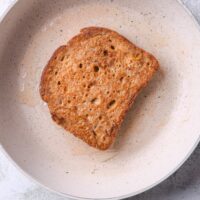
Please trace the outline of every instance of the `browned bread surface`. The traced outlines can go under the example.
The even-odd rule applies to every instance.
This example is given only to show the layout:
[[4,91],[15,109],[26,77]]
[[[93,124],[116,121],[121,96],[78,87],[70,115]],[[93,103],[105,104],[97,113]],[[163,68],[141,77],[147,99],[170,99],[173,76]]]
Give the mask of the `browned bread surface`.
[[40,93],[43,100],[47,103],[53,119],[55,121],[64,128],[90,145],[99,149],[104,150],[108,148],[113,142],[116,137],[119,128],[128,110],[133,103],[138,93],[149,81],[159,66],[157,60],[150,54],[136,46],[116,32],[105,28],[93,27],[89,27],[81,30],[79,34],[73,38],[65,45],[57,49],[45,68],[42,75],[40,87]]

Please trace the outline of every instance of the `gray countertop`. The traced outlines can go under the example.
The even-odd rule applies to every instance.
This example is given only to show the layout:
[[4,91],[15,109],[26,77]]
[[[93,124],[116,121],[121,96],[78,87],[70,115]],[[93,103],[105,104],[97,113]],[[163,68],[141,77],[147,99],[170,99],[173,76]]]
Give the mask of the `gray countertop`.
[[[179,170],[166,180],[156,187],[144,193],[134,197],[128,199],[133,200],[200,200],[200,143],[199,145],[193,154]],[[67,198],[62,197],[48,191],[40,186],[37,185],[20,173],[8,160],[3,154],[0,146],[0,200],[63,200]],[[186,6],[190,9],[200,24],[200,0],[182,0]],[[0,0],[0,15],[2,11],[14,0]]]

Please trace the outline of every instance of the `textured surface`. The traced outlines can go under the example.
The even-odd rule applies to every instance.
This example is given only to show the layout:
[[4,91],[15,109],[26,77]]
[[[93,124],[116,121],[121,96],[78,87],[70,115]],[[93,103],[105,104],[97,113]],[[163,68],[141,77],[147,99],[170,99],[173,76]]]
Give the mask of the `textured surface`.
[[147,85],[148,82],[152,77],[154,73],[158,68],[158,62],[152,55],[137,47],[122,36],[116,32],[105,28],[93,27],[89,27],[81,30],[80,34],[71,39],[65,46],[62,46],[56,50],[43,72],[41,80],[40,91],[42,99],[47,103],[52,116],[52,119],[64,128],[90,145],[102,150],[108,149],[113,142],[122,123],[126,113],[133,103],[140,90]]
[[[164,182],[152,190],[138,196],[129,199],[136,200],[183,200],[199,200],[200,192],[200,172],[199,168],[200,162],[200,145],[191,157],[184,165],[180,170]],[[34,184],[22,175],[17,169],[13,167],[11,163],[0,153],[0,199],[2,200],[6,199],[11,200],[62,200],[66,199],[54,194],[49,192],[42,188]],[[188,0],[184,1],[189,5],[192,10],[194,14],[199,15],[200,11],[200,0]],[[11,2],[4,0],[0,2],[0,9],[3,2]]]

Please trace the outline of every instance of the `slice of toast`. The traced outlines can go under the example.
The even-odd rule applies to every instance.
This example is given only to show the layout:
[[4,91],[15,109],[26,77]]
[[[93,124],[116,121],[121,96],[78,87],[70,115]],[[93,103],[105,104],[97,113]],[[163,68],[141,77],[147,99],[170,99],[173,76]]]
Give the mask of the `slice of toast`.
[[95,27],[89,27],[81,30],[79,34],[73,38],[65,45],[57,49],[45,68],[42,75],[40,87],[40,93],[43,100],[47,103],[53,119],[58,124],[92,146],[102,150],[108,149],[115,139],[126,113],[133,103],[138,93],[148,82],[159,67],[158,61],[152,55],[137,47],[125,38],[116,32],[105,28]]

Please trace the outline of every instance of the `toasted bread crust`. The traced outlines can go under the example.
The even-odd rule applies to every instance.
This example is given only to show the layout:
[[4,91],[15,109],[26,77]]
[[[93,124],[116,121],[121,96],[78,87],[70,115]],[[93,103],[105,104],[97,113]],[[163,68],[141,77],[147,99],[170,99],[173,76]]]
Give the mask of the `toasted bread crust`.
[[[136,46],[116,32],[106,28],[96,27],[89,27],[81,30],[79,34],[74,37],[65,45],[60,47],[56,50],[46,66],[42,74],[40,86],[40,94],[43,100],[48,103],[49,108],[53,120],[72,133],[92,146],[102,150],[108,149],[115,139],[118,131],[124,119],[125,115],[133,103],[139,92],[148,82],[159,67],[158,61],[150,54]],[[110,90],[110,94],[105,93],[104,90]],[[61,81],[61,87],[55,85]],[[78,76],[78,83],[75,81]],[[56,102],[61,101],[63,102],[60,104]],[[117,90],[119,85],[120,91]],[[71,99],[72,95],[75,99]]]
[[54,67],[52,66],[51,65],[52,61],[55,59],[56,55],[60,53],[60,51],[61,53],[63,49],[67,47],[63,45],[64,46],[61,46],[54,52],[52,56],[43,70],[41,77],[40,84],[40,88],[39,88],[41,99],[42,97],[43,101],[47,102],[46,98],[45,100],[46,95],[45,90],[48,84],[48,80],[47,79],[49,71]]

